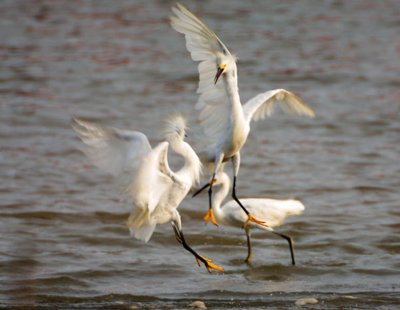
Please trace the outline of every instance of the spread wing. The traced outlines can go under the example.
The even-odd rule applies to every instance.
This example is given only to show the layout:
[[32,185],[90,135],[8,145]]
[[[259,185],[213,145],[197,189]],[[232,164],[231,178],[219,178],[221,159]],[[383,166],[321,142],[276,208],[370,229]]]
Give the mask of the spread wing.
[[[178,4],[171,9],[176,16],[171,16],[171,26],[177,31],[185,35],[186,42],[186,46],[194,61],[200,61],[198,66],[199,76],[199,86],[197,90],[200,96],[196,105],[196,109],[201,110],[200,115],[200,121],[206,135],[215,137],[213,140],[217,139],[228,125],[231,108],[222,80],[214,85],[214,78],[217,71],[218,59],[222,58],[234,64],[236,60],[226,47],[213,31],[208,28],[204,23],[182,5]],[[236,71],[236,64],[234,66]]]
[[197,61],[214,60],[218,53],[219,52],[225,55],[230,55],[230,53],[226,47],[213,31],[208,28],[203,22],[181,4],[177,3],[175,7],[172,7],[172,10],[175,15],[170,17],[171,25],[175,30],[185,35],[187,49],[191,54],[192,60]]
[[96,166],[102,170],[115,176],[119,184],[123,189],[132,198],[134,205],[140,208],[148,208],[151,213],[158,203],[161,196],[169,187],[173,180],[174,174],[169,168],[167,155],[168,151],[168,142],[160,143],[156,148],[152,149],[147,138],[143,133],[136,131],[130,131],[113,128],[104,128],[92,123],[78,119],[74,119],[73,128],[81,139],[84,144],[83,151]]
[[275,109],[278,105],[287,113],[309,116],[310,117],[314,117],[315,115],[314,111],[303,102],[299,97],[292,93],[283,89],[274,89],[257,95],[244,104],[243,107],[245,117],[248,122],[252,120],[257,121],[271,115]]
[[85,145],[82,150],[96,166],[105,172],[118,176],[126,170],[131,170],[140,159],[151,151],[151,146],[147,138],[143,133],[136,131],[121,130],[114,128],[104,128],[90,122],[75,118],[73,120],[73,128]]

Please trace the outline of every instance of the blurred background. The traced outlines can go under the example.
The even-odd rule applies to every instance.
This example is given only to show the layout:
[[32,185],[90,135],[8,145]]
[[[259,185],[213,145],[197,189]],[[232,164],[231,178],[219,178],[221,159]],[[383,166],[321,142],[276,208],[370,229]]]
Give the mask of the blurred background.
[[[246,247],[244,231],[203,225],[202,218],[208,207],[206,195],[186,199],[179,208],[188,241],[194,248],[225,268],[225,274],[210,274],[196,266],[193,257],[179,246],[169,225],[159,226],[148,245],[131,238],[125,224],[130,208],[129,202],[121,202],[109,176],[100,172],[78,151],[79,143],[70,126],[71,116],[79,116],[102,125],[143,131],[154,145],[162,139],[163,119],[173,112],[182,112],[195,132],[197,127],[196,94],[198,79],[197,66],[186,51],[184,37],[170,28],[168,18],[175,1],[65,1],[1,0],[0,5],[0,193],[0,307],[41,308],[160,308],[185,309],[193,300],[201,299],[212,309],[291,308],[299,298],[314,297],[320,301],[314,308],[354,307],[388,309],[399,304],[400,246],[400,179],[400,60],[400,6],[397,0],[323,1],[310,0],[300,1],[181,1],[213,30],[238,58],[239,85],[242,102],[267,89],[284,88],[296,93],[317,112],[316,119],[289,117],[280,112],[254,125],[243,151],[238,188],[239,197],[299,198],[306,206],[305,214],[291,219],[279,230],[294,237],[297,265],[291,266],[286,241],[262,232],[255,232],[253,266],[245,266]],[[189,131],[188,141],[196,146],[196,141]]]

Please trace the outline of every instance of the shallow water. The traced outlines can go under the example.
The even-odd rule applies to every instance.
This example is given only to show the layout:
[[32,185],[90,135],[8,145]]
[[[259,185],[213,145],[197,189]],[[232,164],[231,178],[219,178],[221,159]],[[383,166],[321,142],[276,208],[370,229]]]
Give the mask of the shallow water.
[[[77,149],[80,144],[69,126],[74,114],[104,125],[142,130],[154,144],[159,141],[163,118],[175,111],[183,112],[196,129],[194,106],[196,101],[197,71],[186,50],[183,38],[167,25],[173,1],[6,1],[0,1],[0,88],[1,194],[0,207],[0,307],[77,308],[157,308],[186,309],[193,300],[203,300],[211,309],[295,308],[295,300],[312,296],[320,302],[308,308],[393,308],[400,303],[399,177],[400,173],[400,61],[400,7],[398,1],[252,1],[184,2],[214,29],[231,51],[239,56],[239,85],[243,101],[262,91],[280,87],[296,92],[316,110],[316,119],[290,117],[278,113],[271,118],[255,124],[243,151],[238,190],[239,196],[248,196],[301,199],[307,207],[303,216],[291,218],[280,230],[294,237],[297,265],[291,266],[286,243],[262,232],[254,232],[254,260],[252,268],[242,263],[246,254],[245,237],[241,230],[205,226],[200,219],[207,209],[206,195],[184,201],[180,209],[187,238],[194,248],[225,268],[224,274],[208,274],[204,268],[197,267],[192,257],[179,247],[169,225],[160,226],[147,245],[130,237],[125,224],[130,205],[120,201],[110,177],[96,170]],[[189,132],[189,142],[196,144]]]

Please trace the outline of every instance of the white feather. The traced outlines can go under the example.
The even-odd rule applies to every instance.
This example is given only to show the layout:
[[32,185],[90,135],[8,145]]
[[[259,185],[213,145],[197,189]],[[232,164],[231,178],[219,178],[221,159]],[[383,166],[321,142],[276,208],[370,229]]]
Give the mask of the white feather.
[[[129,194],[133,204],[132,211],[127,224],[134,237],[146,242],[150,239],[157,224],[168,222],[173,222],[178,218],[176,209],[187,194],[194,183],[198,181],[201,170],[201,162],[188,143],[184,142],[186,123],[182,116],[173,116],[167,123],[165,133],[167,141],[162,142],[152,149],[146,136],[140,132],[119,130],[115,128],[104,128],[86,121],[75,119],[73,127],[85,145],[85,152],[92,161],[101,169],[118,177],[129,175],[126,190]],[[174,151],[185,158],[186,162],[185,166],[175,173],[170,168],[168,162],[168,149],[170,145]],[[181,230],[180,221],[174,224]]]
[[264,116],[270,116],[273,112],[276,106],[278,105],[287,113],[309,116],[310,117],[314,117],[315,113],[298,97],[292,93],[286,90],[282,89],[275,89],[257,95],[253,98],[246,102],[243,107],[244,112],[246,120],[250,122],[252,118],[255,122],[266,117]]

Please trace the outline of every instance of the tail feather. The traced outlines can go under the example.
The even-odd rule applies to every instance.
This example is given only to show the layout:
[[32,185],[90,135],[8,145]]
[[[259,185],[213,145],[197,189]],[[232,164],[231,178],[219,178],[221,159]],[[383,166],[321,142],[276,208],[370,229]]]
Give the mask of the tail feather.
[[283,223],[288,217],[302,214],[305,208],[301,202],[297,200],[269,200],[268,207],[268,219],[266,218],[267,223],[272,227],[277,227],[283,224]]
[[283,206],[286,211],[287,216],[295,215],[299,215],[302,214],[305,209],[305,207],[303,203],[297,200],[287,200],[286,204],[284,205]]
[[132,236],[141,241],[148,242],[152,235],[154,231],[157,223],[150,220],[150,214],[148,209],[143,209],[136,207],[132,211],[128,219],[127,224],[128,227]]
[[156,225],[155,223],[153,224],[148,225],[150,226],[145,226],[138,228],[129,228],[130,232],[131,235],[135,238],[139,240],[143,241],[147,243],[151,237],[155,229]]

